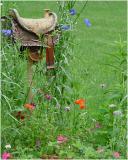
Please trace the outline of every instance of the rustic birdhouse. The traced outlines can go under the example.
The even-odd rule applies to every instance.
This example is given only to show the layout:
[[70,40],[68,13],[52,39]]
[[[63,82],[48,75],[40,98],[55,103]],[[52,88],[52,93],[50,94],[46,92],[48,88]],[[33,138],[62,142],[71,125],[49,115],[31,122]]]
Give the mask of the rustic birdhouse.
[[21,45],[21,47],[22,49],[27,48],[29,51],[29,59],[33,61],[34,62],[36,62],[42,59],[42,56],[40,48],[46,48],[46,59],[47,69],[53,69],[54,67],[54,46],[58,37],[57,36],[53,36],[52,33],[55,29],[57,25],[57,16],[54,12],[50,12],[50,10],[46,9],[43,18],[36,19],[26,18],[21,17],[16,9],[11,9],[9,14],[12,18],[12,24],[13,34],[14,40],[19,42]]

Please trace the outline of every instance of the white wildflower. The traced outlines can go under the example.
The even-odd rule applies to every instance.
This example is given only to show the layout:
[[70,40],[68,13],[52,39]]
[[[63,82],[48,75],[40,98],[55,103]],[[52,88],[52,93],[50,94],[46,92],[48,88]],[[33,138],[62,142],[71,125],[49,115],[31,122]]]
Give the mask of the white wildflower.
[[93,122],[96,122],[96,119],[92,119]]
[[12,145],[9,144],[5,145],[6,150],[7,149],[10,149],[12,147],[10,146]]
[[81,116],[84,116],[88,113],[86,112],[82,113],[81,112]]
[[116,110],[118,111],[114,111],[113,114],[116,116],[123,116],[122,111],[120,110]]
[[115,108],[117,106],[115,104],[111,104],[110,103],[109,108]]
[[65,106],[65,111],[70,111],[70,107],[68,105],[66,108]]
[[56,108],[59,109],[61,108],[60,104],[58,103],[57,102]]
[[102,89],[106,88],[106,84],[100,84],[100,86]]

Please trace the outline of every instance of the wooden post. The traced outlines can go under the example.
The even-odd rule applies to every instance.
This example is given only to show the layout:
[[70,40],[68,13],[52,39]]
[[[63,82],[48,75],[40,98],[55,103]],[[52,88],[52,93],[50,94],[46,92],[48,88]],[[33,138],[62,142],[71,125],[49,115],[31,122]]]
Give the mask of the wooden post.
[[49,70],[50,69],[54,69],[54,47],[53,38],[49,33],[47,36],[47,43],[48,47],[46,49],[46,61],[47,69]]
[[32,92],[33,82],[33,68],[32,70],[33,63],[36,63],[42,59],[42,53],[38,53],[39,49],[39,47],[34,46],[30,46],[32,47],[29,47],[28,52],[28,65],[27,69],[28,79],[29,90],[28,97],[28,102],[31,103],[32,103],[33,97],[34,96]]
[[[28,96],[28,102],[31,103],[33,98],[32,90],[33,80],[33,68],[32,70],[33,63],[32,59],[28,56],[28,65],[27,69],[29,70],[27,70],[28,80],[29,91]],[[29,52],[31,52],[30,49]]]
[[[32,103],[33,97],[32,89],[33,85],[33,72],[32,67],[34,62],[37,62],[42,59],[42,54],[40,54],[38,53],[39,49],[39,47],[34,46],[30,46],[32,47],[29,47],[28,52],[28,74],[27,72],[28,76],[28,82],[29,86],[28,101],[30,103]],[[54,69],[54,47],[53,38],[49,33],[47,36],[47,43],[48,47],[46,49],[46,60],[47,68],[48,70],[53,69]]]

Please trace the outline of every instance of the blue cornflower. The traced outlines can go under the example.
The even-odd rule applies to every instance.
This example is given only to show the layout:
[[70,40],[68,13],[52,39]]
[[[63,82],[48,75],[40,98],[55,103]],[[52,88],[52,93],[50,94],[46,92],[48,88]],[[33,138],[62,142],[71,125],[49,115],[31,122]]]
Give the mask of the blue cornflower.
[[85,23],[87,27],[90,27],[91,25],[90,21],[88,20],[90,19],[84,19],[84,23]]
[[71,29],[70,25],[62,25],[61,28],[63,30],[70,30]]
[[71,15],[75,15],[76,14],[76,10],[75,9],[71,9],[69,10],[70,14]]
[[12,30],[1,30],[2,33],[6,36],[11,36],[12,34]]

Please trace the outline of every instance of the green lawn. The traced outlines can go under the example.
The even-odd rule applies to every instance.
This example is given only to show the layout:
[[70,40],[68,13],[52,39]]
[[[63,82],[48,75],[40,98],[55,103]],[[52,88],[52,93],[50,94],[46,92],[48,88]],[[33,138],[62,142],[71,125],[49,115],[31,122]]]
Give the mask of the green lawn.
[[[74,43],[74,47],[72,59],[70,59],[68,68],[67,70],[70,74],[69,84],[73,87],[64,94],[64,95],[70,98],[70,94],[73,94],[71,101],[71,106],[75,99],[82,98],[86,100],[89,116],[90,114],[94,119],[98,117],[101,113],[97,110],[103,106],[107,107],[109,103],[114,103],[108,97],[105,93],[108,89],[113,88],[114,85],[118,83],[119,79],[118,78],[119,75],[114,73],[111,67],[105,64],[109,64],[111,65],[114,58],[107,54],[115,53],[119,50],[114,44],[114,42],[119,40],[126,41],[127,37],[126,36],[127,29],[126,18],[127,9],[126,8],[126,1],[88,1],[88,2],[84,10],[81,14],[77,22],[76,27],[71,31],[75,38]],[[7,88],[8,84],[4,86],[2,86],[3,92],[6,95],[3,91],[7,91],[7,97],[11,97],[10,98],[9,102],[6,99],[6,103],[3,102],[4,109],[2,109],[3,132],[8,128],[10,124],[14,119],[10,118],[10,122],[7,118],[6,111],[8,114],[8,104],[10,102],[13,109],[20,108],[21,102],[20,102],[18,107],[18,100],[20,101],[25,100],[22,93],[26,93],[27,84],[26,81],[26,73],[27,61],[20,58],[18,55],[12,56],[13,52],[13,48],[9,47],[7,49],[7,57],[10,63],[6,66],[6,57],[3,65],[4,73],[8,74],[6,67],[11,69],[10,70],[12,77],[11,77],[17,84],[21,83],[22,87],[20,91],[12,84],[10,88]],[[25,17],[36,18],[43,17],[43,9],[48,8],[57,13],[58,13],[57,6],[57,2],[49,1],[22,1],[8,2],[4,1],[2,8],[2,15],[7,14],[8,8],[16,8],[19,12],[21,16]],[[32,124],[34,121],[36,125],[36,119],[39,113],[40,120],[41,120],[45,117],[45,113],[42,119],[40,109],[44,114],[45,110],[43,107],[48,104],[44,102],[44,105],[40,106],[34,114],[32,118]],[[42,87],[45,82],[45,76],[40,77],[38,74],[35,78],[36,83],[34,83],[36,88]],[[20,129],[17,129],[17,122],[14,121],[14,127],[12,123],[12,134],[16,133],[12,136],[17,137],[17,134]],[[39,121],[37,125],[36,131],[34,129],[33,135],[29,132],[33,138],[37,132],[38,136],[38,129],[40,129],[40,123],[47,124],[48,120],[41,122]],[[84,1],[76,2],[74,9],[75,8],[78,14],[79,13]],[[48,133],[48,137],[46,134],[45,140],[53,139],[50,133],[50,123],[48,124],[49,130],[45,132]],[[26,130],[28,129],[29,121],[20,133],[24,133],[23,138],[27,134]],[[85,17],[89,19],[91,23],[91,27],[87,27],[84,22]],[[18,63],[16,61],[16,67],[19,62],[19,68],[12,69],[13,64],[15,59]],[[40,67],[45,67],[45,56],[41,65],[40,63]],[[51,118],[55,114],[53,108],[50,110]],[[6,132],[7,135],[3,136],[5,141],[6,137],[10,137],[10,133]],[[26,144],[32,141],[32,145],[35,139],[30,140],[28,137]],[[101,88],[101,84],[105,84],[105,88]],[[18,141],[17,139],[16,143],[20,143],[22,138]],[[75,19],[75,15],[71,17]],[[54,130],[54,127],[51,121],[52,126]],[[13,137],[10,141],[13,142]],[[100,142],[99,145],[104,143]],[[13,73],[15,76],[17,77],[13,77]],[[65,129],[63,133],[66,133]],[[89,139],[87,143],[90,143]],[[55,132],[53,135],[54,139]],[[93,143],[93,140],[90,142]],[[42,149],[44,154],[44,150],[47,151]],[[26,102],[22,102],[22,104]],[[81,130],[81,134],[83,134]],[[76,138],[74,135],[74,139]],[[46,144],[43,146],[47,146]]]
[[[102,64],[109,63],[111,57],[105,55],[108,53],[112,53],[115,49],[113,43],[121,38],[121,39],[126,41],[126,2],[119,2],[101,1],[103,2],[89,1],[86,7],[82,13],[78,21],[77,27],[73,32],[76,37],[76,44],[74,50],[74,57],[72,61],[70,61],[70,67],[74,85],[74,92],[77,92],[80,97],[87,99],[87,103],[89,107],[97,107],[100,105],[102,97],[102,89],[100,88],[100,84],[104,83],[107,87],[111,87],[115,82],[116,84],[116,79],[115,75],[111,72],[111,68]],[[24,17],[37,18],[43,16],[43,9],[49,8],[57,13],[56,7],[57,3],[55,2],[27,2],[23,2],[15,2],[16,6],[20,13]],[[91,22],[92,25],[89,29],[84,23],[84,18],[88,18]],[[78,13],[79,12],[83,3],[78,1],[75,7]]]
[[[105,87],[110,87],[115,83],[117,78],[115,76],[111,71],[111,68],[102,64],[107,63],[109,63],[112,57],[108,56],[106,56],[106,54],[114,52],[116,50],[113,44],[114,41],[118,41],[121,35],[122,40],[126,40],[126,2],[107,2],[103,1],[105,2],[88,2],[87,6],[81,16],[78,22],[77,30],[73,32],[75,32],[77,45],[75,46],[74,53],[74,58],[70,65],[72,72],[72,76],[74,80],[75,83],[77,83],[76,91],[79,92],[80,96],[86,98],[88,102],[87,102],[89,107],[92,107],[97,108],[99,104],[100,105],[102,97],[102,90],[99,85],[103,83],[107,86]],[[84,24],[82,19],[87,18],[91,21],[92,25],[89,29]],[[79,10],[81,2],[78,2],[77,7]],[[86,75],[86,74],[86,69],[88,73],[88,75]]]

